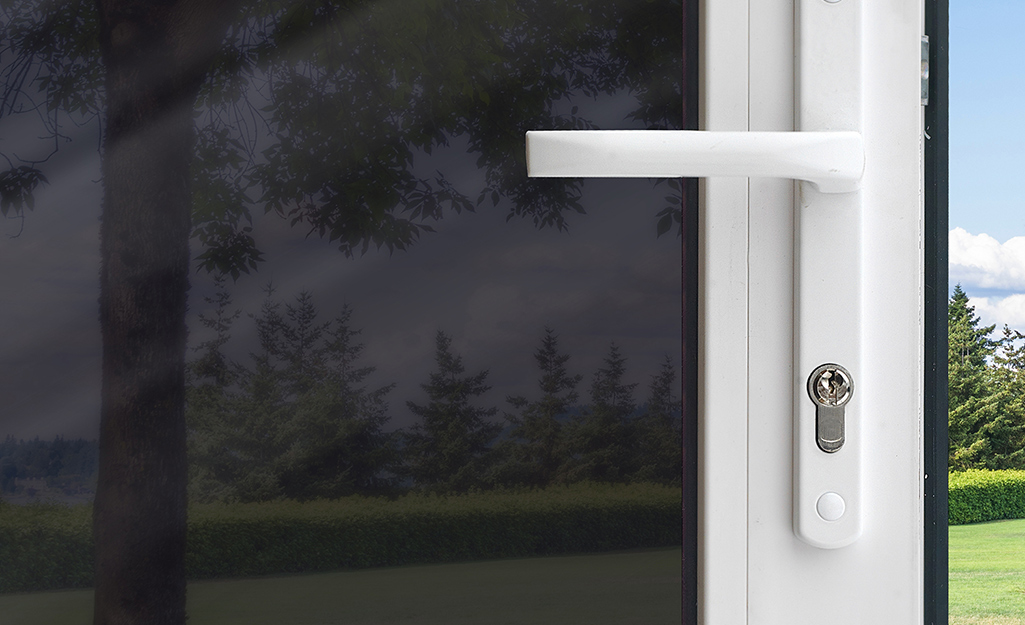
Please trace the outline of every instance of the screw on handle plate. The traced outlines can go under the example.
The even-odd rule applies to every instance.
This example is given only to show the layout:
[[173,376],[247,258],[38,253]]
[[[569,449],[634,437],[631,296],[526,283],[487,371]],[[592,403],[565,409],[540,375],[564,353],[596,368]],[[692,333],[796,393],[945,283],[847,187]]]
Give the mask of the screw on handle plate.
[[808,394],[816,406],[816,443],[823,452],[833,453],[839,450],[845,442],[844,422],[845,414],[844,407],[853,397],[854,387],[852,375],[843,367],[835,364],[824,364],[814,370],[808,380]]

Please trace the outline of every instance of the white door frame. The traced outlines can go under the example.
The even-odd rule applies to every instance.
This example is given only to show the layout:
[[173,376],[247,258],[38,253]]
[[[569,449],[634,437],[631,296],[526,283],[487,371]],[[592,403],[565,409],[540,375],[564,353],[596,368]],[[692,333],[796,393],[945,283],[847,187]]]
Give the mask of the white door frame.
[[[920,84],[924,5],[922,0],[839,0],[863,3],[864,135],[866,158],[862,211],[861,368],[857,382],[862,460],[862,534],[853,544],[837,549],[819,549],[800,541],[793,532],[793,412],[801,396],[793,390],[809,373],[794,370],[794,182],[782,180],[715,178],[701,182],[699,254],[699,622],[710,625],[921,623],[923,618],[923,183],[923,144]],[[701,130],[794,130],[794,0],[706,0],[699,6]]]

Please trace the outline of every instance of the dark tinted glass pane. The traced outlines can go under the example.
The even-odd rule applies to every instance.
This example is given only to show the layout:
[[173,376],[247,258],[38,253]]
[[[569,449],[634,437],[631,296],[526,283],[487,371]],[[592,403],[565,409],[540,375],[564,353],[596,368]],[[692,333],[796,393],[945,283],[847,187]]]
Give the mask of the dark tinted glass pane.
[[[193,15],[181,1],[133,12],[123,4],[14,2],[5,17],[1,105],[4,291],[0,430],[1,533],[46,522],[54,534],[16,542],[0,573],[1,596],[0,613],[21,609],[27,622],[83,622],[92,609],[92,591],[64,594],[61,605],[36,591],[96,587],[96,615],[131,613],[142,622],[181,622],[181,583],[187,576],[189,622],[585,623],[672,623],[680,617],[681,377],[681,244],[690,234],[680,208],[694,193],[679,181],[530,179],[525,176],[524,131],[534,129],[684,127],[683,11],[680,1],[416,2],[256,2],[235,13]],[[93,571],[90,518],[96,518],[97,569]]]

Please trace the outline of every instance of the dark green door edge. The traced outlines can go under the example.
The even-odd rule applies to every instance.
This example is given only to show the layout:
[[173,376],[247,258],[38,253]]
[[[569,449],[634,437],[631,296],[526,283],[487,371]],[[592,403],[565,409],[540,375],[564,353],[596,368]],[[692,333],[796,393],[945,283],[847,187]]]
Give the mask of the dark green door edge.
[[929,97],[925,112],[925,162],[924,269],[925,273],[924,308],[925,313],[924,445],[924,521],[924,624],[929,625],[946,625],[948,621],[948,587],[947,472],[948,458],[947,403],[948,196],[948,0],[925,0],[925,27],[929,40]]

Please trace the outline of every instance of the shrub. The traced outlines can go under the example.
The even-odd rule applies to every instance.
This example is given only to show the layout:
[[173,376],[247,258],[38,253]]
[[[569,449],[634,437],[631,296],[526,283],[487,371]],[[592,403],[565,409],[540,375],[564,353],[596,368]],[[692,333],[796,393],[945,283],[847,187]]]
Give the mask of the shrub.
[[1015,470],[998,470],[994,471],[973,469],[962,472],[953,472],[949,474],[948,523],[954,525],[1004,519],[1025,518],[1025,471]]
[[81,587],[91,585],[93,576],[93,544],[91,532],[91,506],[69,506],[37,503],[24,506],[6,504],[0,510],[0,592]]
[[525,492],[494,492],[455,496],[409,495],[393,501],[358,497],[306,503],[286,502],[228,505],[198,505],[191,508],[188,565],[189,577],[200,578],[322,571],[335,569],[590,552],[680,544],[680,490],[655,485],[605,486],[583,484]]
[[[190,507],[186,565],[190,579],[282,574],[380,566],[564,554],[679,545],[680,541],[680,489],[648,484],[620,485],[578,484],[532,491],[483,493],[454,496],[409,495],[396,499],[356,497],[300,503],[294,501],[242,504],[195,504]],[[0,592],[80,587],[92,585],[91,506],[7,506],[0,516]]]

